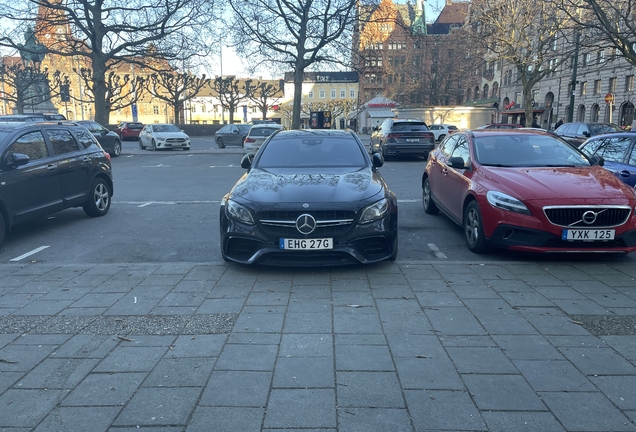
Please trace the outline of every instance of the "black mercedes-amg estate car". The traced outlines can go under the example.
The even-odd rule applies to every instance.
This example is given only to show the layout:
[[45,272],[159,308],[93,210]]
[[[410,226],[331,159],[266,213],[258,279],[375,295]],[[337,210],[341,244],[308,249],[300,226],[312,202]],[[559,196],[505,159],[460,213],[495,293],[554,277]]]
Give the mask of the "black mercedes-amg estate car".
[[370,157],[358,137],[350,131],[334,130],[292,130],[275,132],[264,142],[257,156],[249,154],[243,157],[240,165],[248,170],[222,200],[220,208],[220,235],[222,256],[225,260],[248,264],[295,265],[303,266],[366,263],[396,259],[398,247],[398,209],[396,196],[388,187],[378,170],[383,164],[383,156],[378,153]]

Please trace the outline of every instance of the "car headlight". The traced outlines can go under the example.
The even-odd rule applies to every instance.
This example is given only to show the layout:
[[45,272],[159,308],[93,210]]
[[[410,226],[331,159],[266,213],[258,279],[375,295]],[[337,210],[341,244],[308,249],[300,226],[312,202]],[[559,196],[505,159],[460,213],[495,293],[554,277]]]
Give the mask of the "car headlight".
[[359,222],[361,224],[371,223],[372,222],[383,218],[387,214],[389,206],[388,199],[385,198],[377,202],[366,207],[362,210]]
[[166,138],[164,137],[156,137],[156,140],[162,142],[166,140]]
[[530,210],[519,200],[509,195],[496,191],[488,191],[486,196],[488,201],[492,206],[497,208],[522,214],[531,215]]
[[236,202],[231,200],[227,200],[225,208],[227,216],[232,219],[237,221],[243,223],[250,225],[254,225],[255,223],[251,213],[248,208]]

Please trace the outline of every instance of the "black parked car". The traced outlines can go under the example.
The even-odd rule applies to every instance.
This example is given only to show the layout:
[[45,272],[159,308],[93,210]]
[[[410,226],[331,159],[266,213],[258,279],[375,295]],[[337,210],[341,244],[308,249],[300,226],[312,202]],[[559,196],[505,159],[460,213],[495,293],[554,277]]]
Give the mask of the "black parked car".
[[113,189],[113,182],[109,155],[103,150],[96,140],[84,127],[68,123],[47,123],[18,122],[14,123],[0,123],[0,207],[0,244],[12,226],[52,213],[73,207],[82,207],[87,215],[94,217],[103,216],[109,211]]
[[577,147],[579,146],[590,137],[603,134],[623,131],[619,126],[611,123],[595,123],[573,122],[568,123],[564,123],[553,132],[555,134],[573,145]]
[[250,154],[244,156],[240,165],[248,171],[223,198],[220,207],[220,235],[222,256],[225,260],[248,264],[297,265],[325,265],[359,263],[367,263],[396,258],[398,245],[398,208],[396,196],[390,190],[377,169],[384,163],[381,154],[369,155],[358,137],[351,132],[339,130],[291,130],[274,132],[255,156]]
[[372,134],[371,141],[371,153],[381,153],[385,159],[395,156],[421,156],[426,157],[435,147],[435,138],[434,134],[423,121],[419,120],[403,119],[386,119],[378,129]]
[[118,134],[108,129],[96,122],[88,120],[77,121],[77,123],[87,128],[97,139],[100,144],[104,149],[107,152],[114,157],[118,157],[121,153],[122,148],[121,139]]

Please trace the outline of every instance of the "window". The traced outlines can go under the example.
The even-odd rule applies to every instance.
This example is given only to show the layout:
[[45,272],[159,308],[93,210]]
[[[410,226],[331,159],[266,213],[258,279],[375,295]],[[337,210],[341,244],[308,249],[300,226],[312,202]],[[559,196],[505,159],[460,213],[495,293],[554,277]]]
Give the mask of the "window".
[[413,59],[413,66],[420,67],[422,63],[422,59],[421,56],[414,56]]
[[605,62],[605,52],[603,51],[599,51],[597,54],[597,63],[600,64]]
[[387,84],[393,84],[394,78],[393,74],[388,74],[387,77]]
[[461,157],[464,161],[464,167],[470,167],[470,155],[468,146],[468,142],[464,136],[460,136],[457,141],[457,145],[455,147],[452,152],[451,157]]
[[10,152],[15,153],[19,153],[27,155],[31,160],[35,160],[48,157],[49,153],[43,136],[40,131],[28,133],[18,138],[11,148]]
[[159,106],[157,105],[153,105],[153,113],[154,115],[158,115],[159,113]]
[[314,94],[313,90],[310,90],[308,93],[308,98],[312,99],[314,98]]
[[191,114],[192,113],[196,113],[196,106],[194,105],[190,105]]
[[591,54],[589,53],[585,54],[584,53],[582,64],[582,66],[586,66],[590,64],[591,58]]
[[601,156],[607,161],[619,163],[622,163],[625,154],[631,145],[632,141],[632,137],[623,137],[619,138],[611,138],[599,140],[603,143],[596,149],[594,154]]
[[557,51],[557,38],[556,36],[553,38],[553,42],[552,47],[553,51]]
[[65,130],[49,129],[46,133],[53,147],[54,154],[61,154],[68,153],[80,150],[80,148],[77,142],[69,131]]
[[601,80],[595,80],[594,83],[594,94],[600,94],[601,92]]
[[625,91],[633,91],[634,89],[634,75],[627,75],[625,79]]
[[95,140],[96,140],[92,134],[86,131],[80,130],[78,131],[74,131],[77,138],[81,145],[85,148],[87,148],[94,144]]
[[323,99],[327,96],[326,95],[325,89],[320,89],[319,92],[319,98]]
[[351,98],[355,98],[356,97],[356,93],[355,89],[350,89],[349,93],[349,97]]
[[330,93],[330,97],[332,98],[336,98],[336,89],[331,89]]
[[341,89],[340,92],[340,98],[345,98],[346,96],[346,91],[345,89]]
[[580,91],[580,95],[583,96],[587,94],[587,82],[582,82],[581,85]]
[[613,77],[609,79],[609,92],[611,93],[615,93],[616,91],[616,77]]

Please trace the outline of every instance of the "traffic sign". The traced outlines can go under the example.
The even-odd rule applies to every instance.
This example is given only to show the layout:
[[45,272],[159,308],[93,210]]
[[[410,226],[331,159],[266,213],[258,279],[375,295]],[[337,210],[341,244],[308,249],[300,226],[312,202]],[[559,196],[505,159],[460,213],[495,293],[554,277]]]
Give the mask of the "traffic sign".
[[611,93],[607,93],[605,97],[605,101],[608,105],[609,104],[613,103],[614,99],[614,95]]

